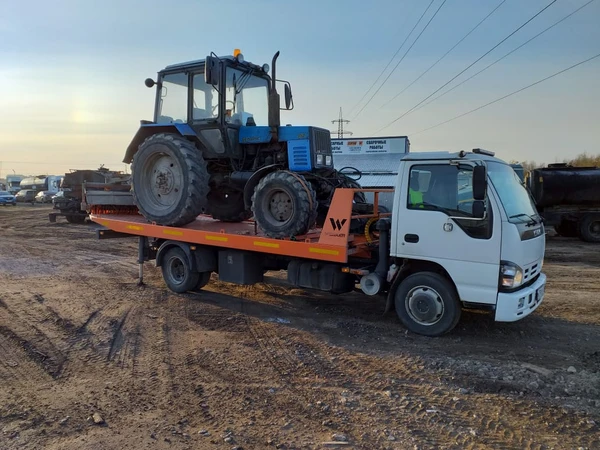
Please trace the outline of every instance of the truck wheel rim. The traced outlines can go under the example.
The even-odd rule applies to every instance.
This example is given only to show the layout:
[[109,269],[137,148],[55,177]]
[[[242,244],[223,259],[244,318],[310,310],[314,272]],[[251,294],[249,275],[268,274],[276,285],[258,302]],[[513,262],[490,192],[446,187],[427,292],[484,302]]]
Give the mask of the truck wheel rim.
[[143,187],[141,192],[135,192],[139,196],[143,196],[155,208],[161,210],[168,210],[178,203],[182,195],[181,191],[183,182],[183,172],[177,160],[169,155],[165,154],[157,153],[148,158],[141,173],[142,178],[140,183]]
[[169,262],[169,273],[173,282],[177,284],[181,284],[185,279],[185,267],[182,261],[178,258],[172,258]]
[[413,321],[421,325],[428,326],[434,325],[440,321],[444,314],[445,307],[442,298],[436,290],[426,286],[419,286],[410,290],[406,298],[406,309]]
[[286,191],[278,189],[274,189],[265,196],[266,209],[269,213],[265,215],[267,219],[272,225],[280,226],[288,222],[293,217],[294,209],[292,198]]

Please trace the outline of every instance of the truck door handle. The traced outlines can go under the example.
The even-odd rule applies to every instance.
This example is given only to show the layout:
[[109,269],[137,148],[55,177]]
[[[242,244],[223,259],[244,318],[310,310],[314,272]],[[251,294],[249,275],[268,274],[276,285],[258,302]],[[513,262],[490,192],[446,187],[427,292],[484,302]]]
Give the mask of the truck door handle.
[[419,241],[419,236],[415,234],[407,234],[403,237],[406,242],[413,243],[418,243]]

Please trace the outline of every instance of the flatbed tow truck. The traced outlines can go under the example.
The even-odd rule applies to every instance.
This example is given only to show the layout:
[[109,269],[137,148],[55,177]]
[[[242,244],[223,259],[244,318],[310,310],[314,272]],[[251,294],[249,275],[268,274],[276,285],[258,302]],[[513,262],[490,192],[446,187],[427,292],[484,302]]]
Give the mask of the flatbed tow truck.
[[[143,262],[155,260],[169,289],[178,293],[201,290],[209,281],[212,272],[217,273],[221,281],[247,285],[261,282],[267,270],[286,270],[290,285],[339,294],[359,290],[369,296],[380,296],[385,300],[385,312],[395,309],[400,321],[412,332],[435,337],[452,330],[459,321],[462,308],[492,310],[496,321],[517,321],[533,312],[543,300],[546,278],[541,271],[545,246],[545,232],[528,193],[515,175],[511,167],[486,150],[476,149],[472,152],[449,153],[445,152],[407,154],[401,163],[396,188],[391,190],[339,188],[335,191],[324,225],[302,236],[280,239],[266,237],[252,220],[236,223],[226,223],[201,215],[192,223],[179,227],[163,226],[148,222],[133,206],[89,205],[91,219],[104,227],[97,232],[100,239],[138,236],[139,242],[140,283],[143,281]],[[357,192],[373,192],[374,204],[359,214],[354,200]],[[380,193],[394,193],[393,212],[382,212],[377,204]]]

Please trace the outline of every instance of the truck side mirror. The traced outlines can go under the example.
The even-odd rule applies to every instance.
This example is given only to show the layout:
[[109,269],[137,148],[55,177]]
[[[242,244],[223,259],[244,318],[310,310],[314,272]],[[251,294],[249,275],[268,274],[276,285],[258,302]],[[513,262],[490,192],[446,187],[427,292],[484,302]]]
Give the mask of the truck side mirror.
[[473,187],[473,196],[474,200],[481,201],[485,199],[487,186],[486,170],[485,166],[475,166],[473,170],[473,179],[472,183]]
[[291,87],[289,83],[284,84],[284,89],[285,109],[288,110],[293,109]]
[[472,214],[473,218],[482,219],[484,218],[485,214],[485,204],[483,200],[475,200],[472,204]]
[[205,78],[205,82],[210,85],[215,86],[219,84],[220,69],[219,58],[211,56],[207,56],[205,63],[205,73],[204,71]]

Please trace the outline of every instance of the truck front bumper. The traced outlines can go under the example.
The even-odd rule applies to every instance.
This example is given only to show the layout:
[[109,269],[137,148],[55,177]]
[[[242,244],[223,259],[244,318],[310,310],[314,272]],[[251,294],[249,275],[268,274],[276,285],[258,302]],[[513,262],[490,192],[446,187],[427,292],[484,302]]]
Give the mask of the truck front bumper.
[[511,293],[499,293],[498,296],[495,314],[495,321],[502,322],[512,322],[517,321],[531,314],[542,302],[545,292],[546,278],[545,274],[541,273],[535,283],[527,287]]

